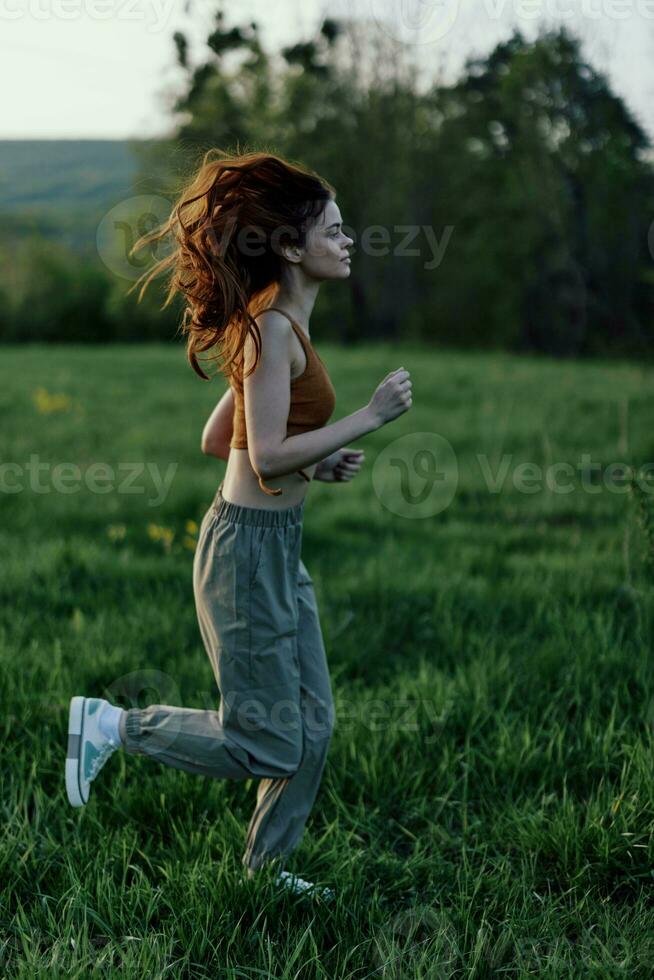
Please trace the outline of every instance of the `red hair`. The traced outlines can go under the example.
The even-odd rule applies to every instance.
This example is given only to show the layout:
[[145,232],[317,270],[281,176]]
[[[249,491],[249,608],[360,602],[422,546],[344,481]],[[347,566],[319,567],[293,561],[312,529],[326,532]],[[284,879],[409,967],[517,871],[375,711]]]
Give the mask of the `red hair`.
[[181,327],[182,334],[188,334],[187,355],[190,365],[204,380],[210,380],[198,363],[197,355],[216,346],[227,362],[221,368],[236,385],[242,385],[243,349],[248,332],[253,334],[257,356],[248,375],[257,368],[262,341],[254,316],[271,304],[281,280],[284,259],[280,247],[289,243],[304,246],[310,225],[323,211],[328,201],[335,198],[335,189],[315,173],[271,153],[258,152],[230,155],[219,149],[208,150],[191,182],[182,190],[166,223],[138,239],[130,254],[152,242],[171,237],[176,244],[170,253],[138,278],[130,292],[140,284],[139,303],[152,278],[169,271],[167,296],[162,308],[167,307],[178,291],[186,300]]

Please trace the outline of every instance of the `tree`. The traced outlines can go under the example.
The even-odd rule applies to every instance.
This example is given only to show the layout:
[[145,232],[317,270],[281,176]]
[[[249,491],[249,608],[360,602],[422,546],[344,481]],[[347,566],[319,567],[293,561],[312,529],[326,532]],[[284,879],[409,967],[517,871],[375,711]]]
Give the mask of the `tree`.
[[[308,164],[336,186],[344,221],[356,241],[348,291],[327,292],[321,304],[325,332],[339,339],[408,337],[474,347],[498,347],[572,355],[612,350],[641,351],[652,347],[651,312],[654,286],[647,235],[654,196],[653,173],[647,137],[605,79],[583,59],[579,41],[564,29],[546,32],[529,43],[518,30],[482,58],[468,59],[458,82],[419,90],[416,69],[405,46],[393,42],[375,25],[326,18],[314,38],[291,44],[274,55],[262,49],[256,23],[228,27],[219,9],[199,61],[181,33],[173,38],[178,61],[186,75],[185,87],[172,104],[175,129],[168,144],[174,171],[168,186],[185,177],[209,146],[232,150],[269,149]],[[388,247],[380,252],[361,240],[376,225],[386,232]],[[438,262],[427,245],[427,233],[444,246]],[[398,248],[409,230],[408,254]]]
[[444,118],[439,142],[465,147],[470,161],[457,170],[458,178],[451,187],[461,228],[453,263],[479,270],[494,338],[504,335],[498,316],[505,318],[504,342],[525,349],[539,349],[561,354],[576,354],[612,346],[616,340],[642,345],[648,340],[645,327],[652,301],[639,286],[640,274],[648,261],[646,200],[653,201],[652,169],[644,155],[650,143],[621,100],[611,93],[607,81],[581,58],[579,41],[562,28],[527,44],[518,31],[484,59],[468,60],[464,77],[455,86],[434,94]]

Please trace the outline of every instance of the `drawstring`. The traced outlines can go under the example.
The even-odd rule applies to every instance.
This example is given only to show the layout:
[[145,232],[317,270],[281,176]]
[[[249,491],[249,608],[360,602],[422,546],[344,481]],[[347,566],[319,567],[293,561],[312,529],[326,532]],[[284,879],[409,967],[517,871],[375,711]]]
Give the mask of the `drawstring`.
[[[261,477],[259,475],[259,485],[262,490],[269,495],[278,495],[283,493],[282,489],[278,488],[274,490],[267,488],[264,484]],[[300,473],[307,482],[311,482],[311,478],[302,470],[298,470],[297,472]]]
[[259,486],[266,494],[271,495],[279,495],[283,493],[282,488],[273,489],[267,488],[264,484],[261,476],[259,476]]

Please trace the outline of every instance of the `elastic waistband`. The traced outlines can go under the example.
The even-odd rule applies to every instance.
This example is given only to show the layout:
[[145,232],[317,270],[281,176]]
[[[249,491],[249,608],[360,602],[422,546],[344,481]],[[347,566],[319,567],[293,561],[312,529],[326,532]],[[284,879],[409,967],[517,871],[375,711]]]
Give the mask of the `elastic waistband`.
[[222,481],[215,495],[212,505],[215,514],[219,517],[233,522],[266,527],[279,526],[288,526],[302,522],[303,518],[305,501],[303,500],[298,504],[279,510],[275,510],[242,506],[224,499],[221,493],[224,481]]

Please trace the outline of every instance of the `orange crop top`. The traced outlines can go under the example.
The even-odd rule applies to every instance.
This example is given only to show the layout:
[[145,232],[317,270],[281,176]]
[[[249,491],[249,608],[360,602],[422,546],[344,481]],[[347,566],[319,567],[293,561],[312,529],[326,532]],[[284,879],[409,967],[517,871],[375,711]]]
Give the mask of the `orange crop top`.
[[[290,387],[291,397],[286,432],[287,437],[324,426],[333,413],[336,401],[335,391],[325,366],[302,329],[286,312],[274,306],[267,309],[277,309],[287,317],[303,345],[307,362],[306,367],[302,374],[295,378],[291,378]],[[247,435],[243,393],[234,387],[233,433],[229,447],[241,449],[247,448]],[[259,486],[268,495],[278,495],[283,493],[282,488],[272,489],[265,486],[261,477],[259,477]],[[298,470],[305,480],[310,480],[307,474],[302,470]]]

